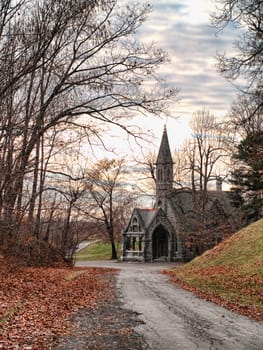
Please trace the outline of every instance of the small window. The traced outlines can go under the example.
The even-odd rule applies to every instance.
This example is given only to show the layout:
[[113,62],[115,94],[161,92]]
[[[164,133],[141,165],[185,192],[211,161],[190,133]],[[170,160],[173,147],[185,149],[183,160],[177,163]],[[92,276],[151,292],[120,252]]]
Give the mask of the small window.
[[162,181],[163,179],[163,174],[162,169],[158,169],[158,181]]
[[134,224],[138,222],[137,218],[135,217],[134,216],[132,220],[133,224]]
[[132,228],[132,232],[138,232],[138,225],[133,225]]

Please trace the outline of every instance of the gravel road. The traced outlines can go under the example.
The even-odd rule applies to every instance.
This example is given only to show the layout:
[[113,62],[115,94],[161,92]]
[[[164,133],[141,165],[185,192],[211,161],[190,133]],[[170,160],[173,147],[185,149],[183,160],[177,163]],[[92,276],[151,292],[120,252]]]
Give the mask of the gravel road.
[[204,350],[263,350],[263,324],[232,312],[214,304],[201,299],[169,282],[167,276],[159,273],[162,269],[171,268],[173,264],[158,263],[150,264],[103,262],[88,262],[84,266],[114,267],[120,269],[117,280],[117,286],[121,300],[127,309],[136,313],[141,322],[135,329],[138,333],[143,335],[151,350],[173,350],[177,349],[188,350],[193,350],[197,349]]

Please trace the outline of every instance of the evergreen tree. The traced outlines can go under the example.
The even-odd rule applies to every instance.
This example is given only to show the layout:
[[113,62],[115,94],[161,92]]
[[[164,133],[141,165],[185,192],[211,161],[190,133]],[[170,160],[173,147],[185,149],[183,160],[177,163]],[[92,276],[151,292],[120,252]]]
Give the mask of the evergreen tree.
[[249,133],[239,144],[237,148],[237,152],[234,156],[235,159],[241,161],[241,165],[233,171],[231,182],[233,186],[232,191],[232,201],[233,205],[241,209],[243,219],[245,220],[245,224],[258,219],[262,217],[263,197],[262,199],[263,185],[263,131],[258,131],[253,133]]

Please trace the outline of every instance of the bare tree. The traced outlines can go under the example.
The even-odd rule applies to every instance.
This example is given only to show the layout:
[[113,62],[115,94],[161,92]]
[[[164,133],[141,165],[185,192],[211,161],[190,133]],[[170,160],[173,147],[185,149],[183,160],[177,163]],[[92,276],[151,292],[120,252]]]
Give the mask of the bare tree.
[[[262,109],[263,103],[263,87],[262,83],[263,79],[263,23],[262,19],[263,7],[263,0],[250,0],[246,1],[240,0],[221,0],[215,2],[218,4],[216,13],[212,17],[212,23],[221,31],[229,24],[234,25],[241,29],[241,37],[234,44],[236,51],[233,55],[221,54],[217,55],[219,70],[225,78],[233,82],[240,77],[245,79],[245,87],[242,88],[243,92],[251,94],[255,100],[253,104],[254,109],[250,113],[249,118],[260,109]],[[244,81],[239,85],[239,89],[244,85]]]
[[197,177],[197,189],[202,191],[207,192],[209,182],[216,180],[217,176],[216,170],[218,170],[219,162],[229,157],[229,151],[228,147],[230,139],[230,133],[224,128],[224,124],[216,119],[217,118],[207,110],[204,109],[195,113],[190,123],[193,133],[193,150],[194,148],[193,161],[194,167],[192,169]]
[[204,230],[210,219],[211,213],[210,207],[211,203],[209,194],[210,188],[210,184],[216,188],[215,184],[221,184],[227,174],[230,164],[230,157],[231,151],[230,146],[232,143],[230,139],[231,134],[225,129],[224,124],[208,111],[204,109],[194,114],[190,123],[192,131],[192,137],[187,140],[184,144],[181,152],[177,152],[177,159],[175,162],[175,169],[178,161],[180,166],[175,172],[177,183],[182,187],[191,190],[192,198],[192,203],[193,225],[199,228],[200,232]]
[[247,1],[239,0],[225,0],[221,1],[217,1],[217,12],[212,17],[212,22],[220,31],[230,23],[234,23],[235,25],[243,30],[243,35],[241,39],[235,43],[235,47],[239,52],[239,54],[228,58],[225,54],[218,56],[220,70],[227,79],[235,79],[241,75],[244,75],[248,82],[249,87],[256,86],[260,81],[262,84],[262,74],[263,62],[262,58],[263,52],[263,25],[262,21],[263,5],[263,1],[259,0],[251,0]]
[[133,156],[133,162],[130,164],[129,169],[130,182],[131,182],[133,190],[136,194],[138,198],[138,203],[151,202],[155,196],[156,179],[155,168],[155,163],[158,156],[153,152],[142,153],[141,156],[137,154]]
[[182,185],[182,178],[184,183],[184,187],[189,187],[193,192],[200,191],[207,192],[209,183],[214,182],[219,176],[222,177],[223,173],[225,173],[231,151],[232,137],[231,131],[226,129],[223,121],[218,119],[206,109],[195,112],[190,122],[190,126],[192,130],[192,137],[185,141],[181,149],[176,152],[176,159],[175,163],[179,162],[180,165],[175,173],[176,175],[177,182]]
[[[89,212],[86,211],[86,215],[91,218],[103,223],[108,235],[112,249],[112,259],[117,259],[117,252],[115,244],[115,228],[116,230],[115,220],[118,220],[118,217],[115,217],[115,204],[121,201],[116,199],[118,196],[122,198],[123,191],[118,193],[118,189],[121,189],[120,176],[124,160],[116,160],[102,159],[95,164],[93,169],[87,175],[86,188],[90,197]],[[117,205],[118,209],[119,205]]]
[[245,138],[249,134],[256,133],[263,129],[263,106],[260,108],[258,108],[259,104],[259,101],[255,99],[255,95],[240,95],[237,100],[233,104],[229,114],[227,117],[227,121],[229,128],[232,127],[233,133],[237,133],[237,141],[241,138]]
[[[21,218],[23,197],[28,174],[33,174],[34,184],[42,173],[41,169],[43,160],[41,153],[46,146],[46,136],[53,128],[74,123],[78,123],[85,131],[88,138],[90,134],[98,135],[98,129],[105,125],[116,125],[130,133],[133,133],[124,122],[136,112],[141,111],[160,114],[164,107],[163,101],[175,97],[177,90],[166,89],[155,74],[156,68],[167,60],[167,54],[159,49],[139,42],[132,36],[146,18],[150,9],[148,5],[139,6],[133,2],[127,6],[121,6],[118,0],[86,1],[79,0],[53,1],[49,0],[28,2],[22,1],[2,1],[0,46],[1,50],[0,75],[2,82],[0,90],[1,111],[0,136],[0,162],[3,166],[0,177],[0,212],[2,220],[7,222],[7,227],[16,226],[17,215]],[[37,189],[33,187],[30,212],[32,216]],[[43,187],[43,177],[38,184]]]

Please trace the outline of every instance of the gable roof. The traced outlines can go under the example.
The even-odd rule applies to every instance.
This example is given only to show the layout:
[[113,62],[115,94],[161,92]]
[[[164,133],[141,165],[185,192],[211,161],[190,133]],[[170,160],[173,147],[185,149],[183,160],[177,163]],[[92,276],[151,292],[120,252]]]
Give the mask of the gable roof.
[[[199,222],[200,216],[200,206],[202,198],[202,192],[200,191],[195,192],[196,200],[195,204],[192,197],[193,193],[191,190],[183,189],[178,189],[169,194],[168,200],[171,207],[172,212],[176,219],[177,224],[180,225],[181,229],[188,230],[194,230],[194,225]],[[207,201],[205,204],[205,211],[201,214],[206,216],[206,224],[208,225],[217,224],[219,221],[226,220],[234,215],[235,209],[232,207],[229,196],[227,192],[219,191],[207,191]]]
[[159,208],[152,208],[148,209],[144,208],[145,209],[140,208],[136,208],[137,210],[137,211],[141,217],[143,224],[145,228],[148,228],[154,219],[157,215],[159,210]]
[[131,224],[132,220],[135,216],[138,218],[139,223],[143,229],[147,230],[147,229],[151,224],[160,211],[162,209],[158,208],[134,208],[134,209],[131,216],[129,221],[125,229],[126,232],[129,228]]

